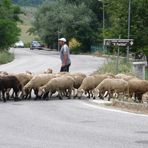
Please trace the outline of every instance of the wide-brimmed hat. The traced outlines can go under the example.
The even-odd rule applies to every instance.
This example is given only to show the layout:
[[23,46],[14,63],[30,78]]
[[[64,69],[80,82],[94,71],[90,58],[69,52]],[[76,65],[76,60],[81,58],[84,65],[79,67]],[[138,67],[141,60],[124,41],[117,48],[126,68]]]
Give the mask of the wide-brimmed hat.
[[65,38],[61,38],[57,40],[60,41],[66,42],[66,39]]

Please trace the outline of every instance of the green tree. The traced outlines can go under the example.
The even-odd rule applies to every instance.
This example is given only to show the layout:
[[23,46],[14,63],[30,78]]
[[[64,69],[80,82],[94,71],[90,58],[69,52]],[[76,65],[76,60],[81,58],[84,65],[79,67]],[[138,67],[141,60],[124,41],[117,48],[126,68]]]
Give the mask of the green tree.
[[60,0],[56,2],[51,4],[52,3],[44,3],[36,15],[34,25],[34,31],[38,31],[37,32],[41,38],[50,44],[50,43],[57,42],[57,37],[59,32],[60,36],[64,36],[68,39],[75,38],[80,42],[81,42],[82,47],[81,47],[83,51],[87,51],[90,50],[90,45],[96,40],[98,29],[98,23],[96,15],[94,14],[92,10],[88,8],[86,4],[82,3],[78,5],[69,3],[65,3],[65,1],[61,0],[60,2]]
[[6,19],[0,19],[0,39],[1,37],[0,42],[0,50],[8,49],[10,46],[11,45],[17,41],[18,39],[19,31],[20,31],[17,26],[16,23],[10,20]]
[[[148,9],[148,1],[146,0],[132,0],[131,3],[131,15],[130,38],[134,39],[134,44],[131,50],[129,51],[136,52],[142,50],[146,47],[148,46],[147,39],[148,41],[148,35],[147,37],[148,31]],[[121,38],[127,38],[128,26],[128,7],[129,1],[121,0],[111,0],[113,1],[108,0],[104,0],[108,5],[107,4],[106,10],[109,17],[108,29],[107,27],[106,30],[106,38],[118,38],[120,34],[121,36]]]
[[0,50],[8,49],[10,46],[18,40],[18,35],[19,37],[20,30],[17,26],[17,21],[21,21],[20,20],[18,16],[21,12],[19,7],[17,6],[12,5],[11,1],[9,0],[4,0],[0,1]]

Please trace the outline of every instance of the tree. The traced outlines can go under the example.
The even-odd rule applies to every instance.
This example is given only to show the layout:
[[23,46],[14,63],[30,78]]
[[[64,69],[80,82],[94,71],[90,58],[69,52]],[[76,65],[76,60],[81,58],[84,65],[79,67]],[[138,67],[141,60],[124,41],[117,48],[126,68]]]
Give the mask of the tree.
[[78,5],[69,3],[65,3],[65,1],[61,0],[57,1],[57,2],[50,4],[46,2],[42,6],[36,15],[34,25],[34,31],[38,31],[37,32],[42,39],[50,43],[57,42],[58,32],[60,36],[64,36],[68,39],[75,38],[81,43],[83,51],[91,50],[90,49],[91,44],[96,40],[96,39],[98,28],[98,24],[96,15],[94,14],[92,10],[88,8],[86,4],[82,3]]
[[0,42],[0,50],[8,49],[10,46],[11,45],[17,41],[18,39],[19,31],[20,31],[17,27],[16,23],[10,20],[6,19],[0,19],[0,39],[1,37]]
[[12,4],[10,0],[4,0],[0,1],[0,50],[8,49],[10,46],[18,40],[18,35],[19,37],[20,30],[17,26],[17,21],[21,21],[20,20],[18,16],[21,12],[19,7],[17,6],[12,5]]
[[35,6],[40,4],[45,0],[12,0],[13,3],[16,4],[23,6],[21,5],[25,6],[30,6],[31,5]]
[[[132,0],[131,7],[131,15],[130,38],[134,39],[134,44],[131,50],[133,52],[137,52],[137,51],[145,49],[148,45],[147,41],[148,39],[148,35],[147,37],[148,31],[148,25],[147,27],[148,21],[148,1],[146,0]],[[108,27],[106,30],[106,38],[118,38],[120,34],[121,36],[121,38],[127,38],[128,26],[127,28],[128,20],[128,7],[129,1],[121,0],[115,0],[109,1],[111,0],[105,0],[106,3],[108,3],[106,10],[109,16],[109,22]]]

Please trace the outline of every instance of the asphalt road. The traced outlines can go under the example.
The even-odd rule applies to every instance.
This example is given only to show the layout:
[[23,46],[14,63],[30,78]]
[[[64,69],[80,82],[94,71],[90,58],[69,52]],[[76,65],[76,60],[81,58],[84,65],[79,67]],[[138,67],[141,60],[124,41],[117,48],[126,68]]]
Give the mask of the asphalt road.
[[[49,68],[53,69],[54,72],[59,72],[61,64],[60,58],[59,56],[59,52],[52,51],[38,50],[30,50],[26,48],[13,48],[12,47],[11,52],[15,54],[15,60],[12,62],[8,64],[2,65],[0,66],[0,70],[4,70],[10,72],[23,72],[27,70],[28,70],[35,73],[40,73],[44,71],[45,69]],[[84,55],[71,55],[72,64],[70,68],[70,71],[73,72],[83,72],[87,74],[90,74],[100,67],[105,61],[105,59],[103,58],[99,58],[94,56]]]
[[[97,105],[93,105],[88,102],[88,100],[83,100],[73,99],[69,100],[65,99],[63,100],[59,100],[53,97],[52,100],[46,101],[24,101],[16,102],[10,101],[6,103],[0,102],[0,148],[148,148],[148,116],[129,113],[104,108]],[[15,49],[16,59],[11,63],[1,66],[0,65],[0,70],[4,70],[14,72],[20,72],[26,70],[31,70],[34,72],[39,72],[48,66],[53,68],[56,71],[58,71],[60,64],[58,57],[58,53],[53,52],[41,51],[30,51],[26,49],[22,50]],[[93,57],[89,56],[72,56],[73,61],[78,62],[78,65],[72,65],[71,71],[80,71],[88,73],[92,72],[96,68],[103,62],[103,59]],[[80,61],[84,62],[84,66],[80,64]],[[93,67],[90,62],[94,63]],[[47,62],[45,66],[43,62]]]

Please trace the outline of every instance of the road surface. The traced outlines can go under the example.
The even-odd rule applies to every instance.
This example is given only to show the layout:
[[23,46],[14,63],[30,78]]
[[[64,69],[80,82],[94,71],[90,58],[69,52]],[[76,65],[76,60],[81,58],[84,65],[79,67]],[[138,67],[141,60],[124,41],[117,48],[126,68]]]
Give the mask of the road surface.
[[[69,99],[59,100],[53,97],[52,100],[46,101],[24,101],[16,102],[10,101],[6,103],[0,102],[0,148],[148,148],[148,116],[129,113],[103,108],[99,106],[90,104],[87,100]],[[43,70],[48,66],[52,68],[55,72],[59,70],[60,63],[58,53],[54,52],[40,51],[35,50],[30,52],[28,49],[16,49],[13,51],[16,55],[16,59],[12,62],[8,64],[0,66],[0,69],[13,72],[21,72],[25,70],[30,70],[37,73]],[[85,72],[88,74],[95,70],[95,68],[99,67],[104,60],[96,57],[76,55],[72,55],[73,64],[70,71],[80,71]]]
[[[15,54],[15,59],[13,62],[3,65],[0,66],[0,70],[2,71],[3,70],[10,72],[23,72],[26,70],[28,70],[35,73],[39,73],[42,72],[49,67],[49,68],[53,69],[54,72],[59,72],[61,64],[60,58],[58,52],[41,50],[30,50],[26,48],[13,48],[12,47],[11,52]],[[94,56],[84,55],[71,55],[72,64],[70,68],[70,71],[73,72],[83,72],[87,74],[90,74],[100,67],[105,61],[105,59],[103,58],[99,58]]]

